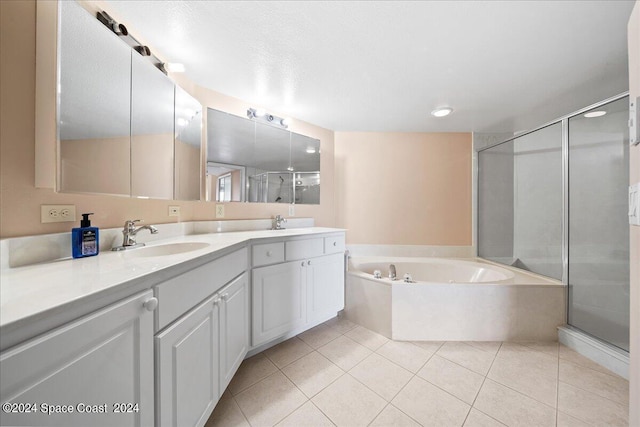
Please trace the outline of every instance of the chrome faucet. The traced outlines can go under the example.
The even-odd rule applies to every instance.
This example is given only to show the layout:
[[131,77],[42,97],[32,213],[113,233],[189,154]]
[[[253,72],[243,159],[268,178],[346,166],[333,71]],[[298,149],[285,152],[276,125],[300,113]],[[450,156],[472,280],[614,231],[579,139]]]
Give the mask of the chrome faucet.
[[394,264],[390,264],[389,267],[389,275],[388,275],[391,280],[396,280],[396,268]]
[[288,221],[283,217],[281,215],[277,215],[274,220],[274,223],[273,230],[281,230],[286,228],[282,225]]
[[115,251],[119,251],[131,248],[136,247],[144,246],[145,244],[136,242],[135,237],[140,230],[144,229],[148,229],[151,234],[158,234],[158,229],[152,225],[145,225],[137,227],[135,225],[136,223],[142,221],[138,219],[136,220],[126,220],[122,231],[123,235],[123,242],[122,246],[111,248]]

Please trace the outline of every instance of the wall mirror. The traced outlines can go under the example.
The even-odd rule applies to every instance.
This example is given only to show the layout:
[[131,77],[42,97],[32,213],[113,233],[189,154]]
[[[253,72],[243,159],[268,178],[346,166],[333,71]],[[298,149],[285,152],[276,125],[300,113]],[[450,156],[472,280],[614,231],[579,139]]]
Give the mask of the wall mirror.
[[59,2],[58,142],[59,146],[58,191],[65,192],[110,194],[143,198],[189,200],[200,200],[200,160],[202,107],[196,100],[179,87],[146,58],[134,50],[75,1]]
[[320,141],[288,130],[209,108],[207,112],[207,201],[236,201],[268,203],[320,204]]

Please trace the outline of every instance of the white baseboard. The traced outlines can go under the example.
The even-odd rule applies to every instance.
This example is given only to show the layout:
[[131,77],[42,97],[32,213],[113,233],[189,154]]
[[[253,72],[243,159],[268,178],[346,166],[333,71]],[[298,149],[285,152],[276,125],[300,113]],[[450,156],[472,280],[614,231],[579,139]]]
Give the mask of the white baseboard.
[[624,378],[629,379],[629,353],[607,344],[576,329],[569,326],[560,326],[558,329],[558,337],[560,342],[566,346]]

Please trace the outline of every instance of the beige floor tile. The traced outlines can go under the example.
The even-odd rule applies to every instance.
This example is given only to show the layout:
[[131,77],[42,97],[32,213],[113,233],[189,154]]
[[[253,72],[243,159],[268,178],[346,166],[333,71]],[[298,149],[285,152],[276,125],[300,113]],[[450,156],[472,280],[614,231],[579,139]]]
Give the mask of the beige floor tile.
[[316,349],[328,343],[333,340],[342,335],[335,329],[325,325],[326,324],[321,324],[304,332],[297,336],[301,339],[306,343],[315,349]]
[[411,341],[411,343],[418,346],[432,354],[438,351],[440,348],[444,343],[444,341]]
[[490,379],[486,379],[474,404],[474,407],[495,419],[507,425],[516,427],[519,426],[527,427],[538,426],[555,426],[556,416],[556,412],[553,408],[495,382]]
[[441,388],[467,403],[472,405],[484,380],[484,376],[465,368],[435,354],[417,374],[420,377]]
[[473,407],[470,411],[464,424],[464,427],[500,427],[505,425],[498,421],[474,408]]
[[378,416],[368,427],[420,427],[420,424],[419,424],[394,406],[389,403]]
[[307,402],[284,419],[284,420],[277,424],[278,427],[330,427],[335,425],[310,401]]
[[574,386],[625,405],[629,405],[629,382],[622,377],[611,375],[584,367],[565,360],[560,360],[560,381],[570,384]]
[[537,351],[539,351],[553,357],[559,357],[559,349],[558,342],[528,342],[519,342],[517,343]]
[[229,392],[226,392],[222,397],[216,406],[212,414],[205,424],[205,427],[251,427],[242,413],[235,400]]
[[361,326],[357,326],[357,327],[347,332],[345,335],[350,338],[362,345],[374,351],[390,340],[383,336]]
[[373,353],[349,371],[352,376],[361,382],[386,400],[391,401],[400,390],[406,385],[413,375],[405,369],[391,362],[387,359],[377,354]]
[[278,369],[262,352],[256,355],[243,361],[241,365],[228,386],[228,390],[235,395],[265,378],[277,371]]
[[342,370],[319,353],[315,351],[288,365],[282,371],[308,398],[312,397],[330,384],[344,374]]
[[461,342],[445,342],[436,354],[482,375],[486,375],[495,356],[493,353],[482,350]]
[[523,346],[517,346],[524,350],[516,349],[506,350],[504,346],[498,353],[487,377],[519,392],[555,408],[557,401],[557,381],[558,359]]
[[354,328],[358,326],[357,324],[347,319],[343,316],[337,316],[323,323],[327,326],[332,328],[341,334],[344,334]]
[[560,359],[566,360],[572,363],[580,365],[594,370],[613,375],[617,375],[611,371],[601,365],[582,355],[570,348],[560,343],[559,346],[559,355]]
[[277,372],[235,396],[238,405],[252,426],[272,426],[286,417],[308,400],[300,390],[280,372]]
[[557,427],[588,427],[591,425],[587,423],[575,418],[560,411],[558,411],[557,416]]
[[399,341],[389,341],[377,350],[376,352],[413,373],[416,373],[429,359],[432,354],[422,348],[415,345],[409,342]]
[[563,412],[573,417],[591,424],[601,426],[628,426],[628,406],[618,403],[560,381],[559,385],[558,402],[558,409]]
[[318,347],[318,352],[325,356],[343,370],[348,371],[361,361],[365,359],[372,351],[368,349],[345,336],[340,336],[340,337],[319,348]]
[[400,392],[391,403],[403,412],[423,425],[428,426],[462,426],[469,410],[470,406],[446,392],[426,381],[418,377],[414,377]]
[[495,355],[498,351],[502,344],[502,342],[498,341],[465,341],[464,343],[472,346],[481,350],[493,353]]
[[372,422],[386,405],[384,400],[352,377],[348,374],[346,374],[319,393],[311,401],[338,426],[365,426]]
[[308,344],[296,337],[294,337],[266,350],[264,353],[278,368],[282,368],[300,358],[312,352],[314,350]]

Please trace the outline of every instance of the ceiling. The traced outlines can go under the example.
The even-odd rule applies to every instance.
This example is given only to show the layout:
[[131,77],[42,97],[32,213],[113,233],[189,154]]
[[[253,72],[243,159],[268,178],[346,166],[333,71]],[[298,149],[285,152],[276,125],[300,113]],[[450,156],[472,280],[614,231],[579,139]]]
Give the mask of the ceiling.
[[[108,8],[121,19],[133,35],[145,40],[157,56],[186,65],[186,76],[197,84],[274,111],[336,131],[447,131],[514,132],[533,128],[557,117],[628,90],[626,28],[634,1],[393,1],[126,1],[106,1]],[[440,120],[429,115],[438,106],[452,106],[455,112]]]

